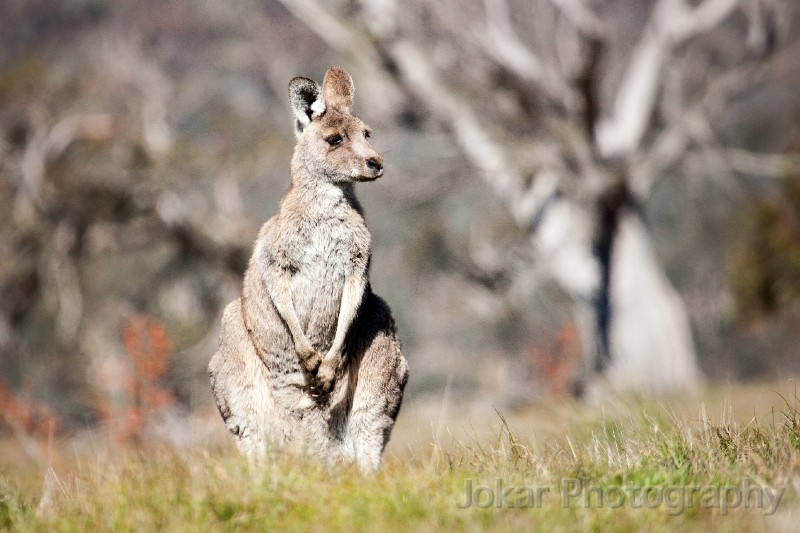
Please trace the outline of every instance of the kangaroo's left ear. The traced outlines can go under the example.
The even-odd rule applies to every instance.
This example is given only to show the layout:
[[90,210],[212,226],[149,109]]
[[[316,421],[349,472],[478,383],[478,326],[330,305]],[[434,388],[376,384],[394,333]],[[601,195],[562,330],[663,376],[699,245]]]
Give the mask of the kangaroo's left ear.
[[296,118],[295,126],[296,134],[300,134],[303,130],[312,120],[321,116],[325,113],[326,105],[320,88],[318,84],[312,80],[302,77],[295,77],[289,83],[289,96],[291,106]]
[[331,67],[327,72],[324,79],[322,88],[325,102],[331,107],[342,113],[351,114],[352,104],[353,106],[354,85],[351,77],[342,67]]

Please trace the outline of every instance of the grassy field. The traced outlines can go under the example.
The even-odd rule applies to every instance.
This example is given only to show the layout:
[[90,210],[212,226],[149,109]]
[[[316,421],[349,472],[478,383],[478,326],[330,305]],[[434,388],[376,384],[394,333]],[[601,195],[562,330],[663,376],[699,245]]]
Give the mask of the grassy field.
[[417,531],[797,531],[800,517],[800,404],[793,381],[772,384],[712,388],[697,398],[686,397],[655,402],[634,398],[611,400],[598,407],[563,401],[507,413],[462,401],[427,405],[411,403],[404,408],[380,474],[367,480],[348,467],[328,472],[312,462],[284,457],[258,466],[249,465],[227,443],[177,448],[162,445],[114,446],[97,441],[90,451],[59,444],[52,470],[24,459],[13,439],[0,444],[0,530],[23,531]]

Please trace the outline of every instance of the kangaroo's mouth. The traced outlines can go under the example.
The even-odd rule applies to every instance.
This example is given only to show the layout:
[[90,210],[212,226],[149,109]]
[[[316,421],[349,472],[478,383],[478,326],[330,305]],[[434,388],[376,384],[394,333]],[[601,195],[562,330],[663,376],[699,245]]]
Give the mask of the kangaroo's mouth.
[[365,182],[374,181],[383,176],[384,170],[385,169],[381,168],[379,170],[371,172],[369,174],[358,176],[357,181]]

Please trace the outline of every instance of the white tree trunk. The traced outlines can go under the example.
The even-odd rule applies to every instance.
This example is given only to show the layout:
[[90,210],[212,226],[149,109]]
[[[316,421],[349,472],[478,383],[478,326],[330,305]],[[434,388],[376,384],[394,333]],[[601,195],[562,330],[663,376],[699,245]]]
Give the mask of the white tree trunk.
[[[666,277],[654,253],[649,235],[636,214],[626,210],[621,212],[613,243],[609,277],[610,319],[607,333],[608,347],[604,346],[600,314],[604,312],[599,302],[602,280],[602,266],[592,247],[594,217],[568,200],[560,199],[550,207],[533,236],[533,244],[546,269],[571,297],[575,319],[579,326],[585,358],[584,375],[578,377],[581,385],[593,390],[596,382],[605,380],[616,390],[662,393],[691,390],[698,386],[700,379],[688,317],[683,302]],[[609,360],[603,361],[606,347]]]
[[637,215],[631,213],[624,213],[619,221],[613,249],[610,285],[611,297],[611,318],[610,341],[612,353],[607,375],[612,387],[659,393],[696,388],[701,382],[687,313],[682,300],[665,275],[654,253],[649,235]]

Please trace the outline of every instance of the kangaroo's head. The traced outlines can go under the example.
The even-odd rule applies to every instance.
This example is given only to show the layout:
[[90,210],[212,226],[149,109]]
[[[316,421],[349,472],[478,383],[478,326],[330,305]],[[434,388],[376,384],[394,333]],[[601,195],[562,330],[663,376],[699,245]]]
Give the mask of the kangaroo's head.
[[297,77],[289,82],[290,101],[296,119],[295,126],[297,141],[295,152],[295,163],[303,166],[312,177],[323,179],[332,183],[343,183],[374,180],[383,175],[383,159],[369,144],[370,129],[360,119],[352,115],[354,87],[351,76],[341,67],[332,67],[327,71],[322,86],[307,78]]

